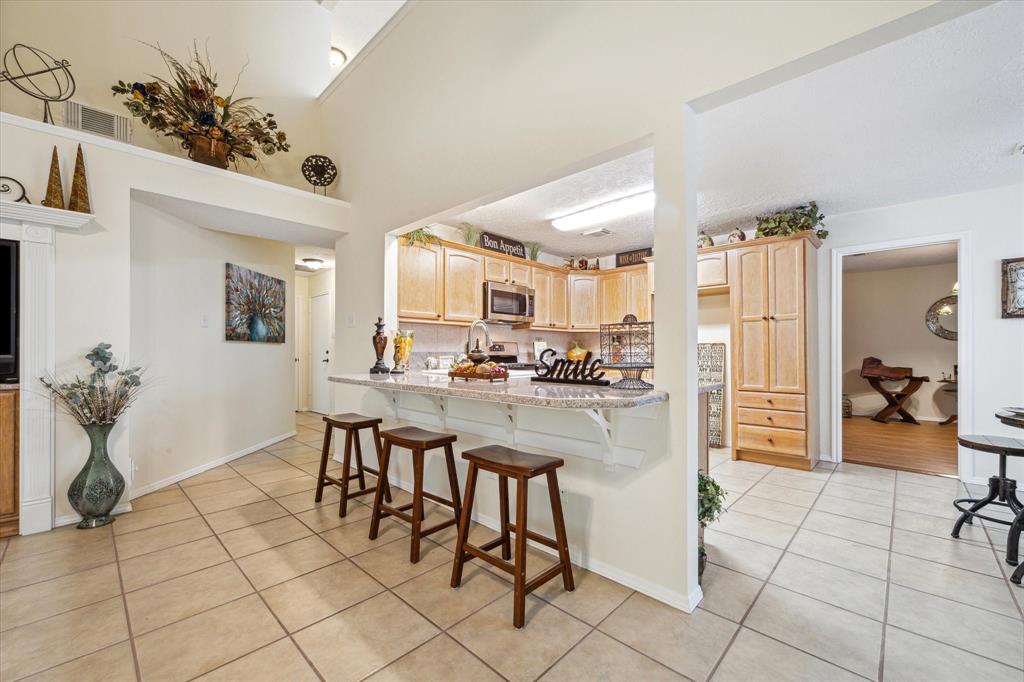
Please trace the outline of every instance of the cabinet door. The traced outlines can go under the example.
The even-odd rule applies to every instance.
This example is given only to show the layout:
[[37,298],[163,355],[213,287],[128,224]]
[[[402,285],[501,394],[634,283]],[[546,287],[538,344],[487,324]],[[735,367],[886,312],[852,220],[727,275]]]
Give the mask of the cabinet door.
[[648,270],[642,269],[627,272],[628,290],[628,296],[627,313],[635,315],[639,321],[646,321],[651,320],[651,293]]
[[806,392],[805,369],[805,286],[804,239],[771,244],[767,246],[769,294],[768,308],[769,324],[769,392],[802,393]]
[[483,257],[478,254],[445,248],[444,253],[444,301],[444,320],[469,323],[482,317],[483,311]]
[[647,264],[647,273],[649,288],[649,293],[652,297],[655,292],[655,273],[654,271],[655,265],[654,261],[649,261]]
[[728,285],[727,252],[722,252],[702,254],[698,250],[697,259],[697,287],[723,286]]
[[552,274],[551,281],[551,290],[549,311],[550,321],[550,326],[554,328],[565,329],[569,328],[569,284],[568,276],[564,274]]
[[603,324],[620,323],[627,312],[628,300],[628,282],[626,272],[600,276],[599,281],[600,322]]
[[19,411],[18,406],[19,394],[17,390],[0,391],[0,538],[18,534],[19,524],[19,442]]
[[509,283],[509,261],[503,259],[486,256],[485,258],[485,272],[484,276],[487,281],[505,283]]
[[736,271],[732,291],[735,342],[734,347],[735,385],[738,390],[769,391],[769,372],[768,365],[769,349],[768,326],[768,260],[766,246],[757,246],[742,249],[735,252]]
[[403,318],[426,319],[439,320],[442,316],[442,287],[443,281],[442,258],[442,247],[438,244],[429,244],[412,246],[400,244],[398,264],[398,317]]
[[548,328],[552,326],[551,317],[551,301],[552,273],[538,268],[534,270],[532,277],[535,294],[534,304],[535,312],[533,323],[533,328]]
[[597,278],[590,275],[569,275],[569,305],[570,329],[583,330],[597,330],[599,325],[598,294]]
[[527,264],[516,262],[508,262],[508,271],[509,283],[522,286],[533,287],[533,268]]

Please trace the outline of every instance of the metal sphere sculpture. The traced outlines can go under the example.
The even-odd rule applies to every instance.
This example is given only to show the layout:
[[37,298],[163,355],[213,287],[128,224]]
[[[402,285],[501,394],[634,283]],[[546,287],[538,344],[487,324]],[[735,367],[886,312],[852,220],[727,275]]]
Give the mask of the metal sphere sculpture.
[[326,187],[333,183],[337,179],[338,173],[337,167],[328,157],[321,155],[310,155],[302,163],[301,170],[305,178],[314,188],[314,194],[317,187],[323,188],[323,194],[326,195]]
[[44,122],[53,123],[50,107],[50,103],[68,100],[74,95],[76,87],[75,81],[69,69],[70,63],[66,60],[57,60],[44,51],[18,42],[5,52],[3,59],[3,69],[0,73],[0,83],[8,82],[24,93],[44,102]]

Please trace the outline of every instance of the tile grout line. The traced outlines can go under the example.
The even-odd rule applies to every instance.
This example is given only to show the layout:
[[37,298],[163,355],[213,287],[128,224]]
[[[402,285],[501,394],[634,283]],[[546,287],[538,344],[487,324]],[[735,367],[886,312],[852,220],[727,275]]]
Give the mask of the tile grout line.
[[889,606],[892,581],[893,555],[893,548],[895,532],[898,477],[898,472],[894,478],[893,502],[890,511],[890,524],[889,541],[886,562],[886,574],[883,603],[881,635],[879,649],[879,659],[876,677],[880,682],[884,682],[884,669]]
[[113,532],[113,528],[111,528],[111,542],[113,546],[115,560],[115,564],[118,576],[123,611],[125,619],[131,653],[137,681],[142,681],[140,664],[136,648],[131,619],[127,605],[127,596],[125,590],[116,543]]

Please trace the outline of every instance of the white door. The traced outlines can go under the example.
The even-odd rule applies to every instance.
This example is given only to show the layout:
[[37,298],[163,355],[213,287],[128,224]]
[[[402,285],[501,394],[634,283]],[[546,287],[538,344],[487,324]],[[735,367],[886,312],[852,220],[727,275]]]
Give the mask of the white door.
[[296,295],[295,330],[295,367],[296,411],[302,411],[308,409],[309,405],[308,384],[309,380],[309,303],[307,295]]
[[328,293],[311,298],[310,346],[311,350],[311,377],[312,411],[322,414],[328,414],[330,410],[330,393],[327,378],[330,370],[331,350],[330,319],[330,297]]

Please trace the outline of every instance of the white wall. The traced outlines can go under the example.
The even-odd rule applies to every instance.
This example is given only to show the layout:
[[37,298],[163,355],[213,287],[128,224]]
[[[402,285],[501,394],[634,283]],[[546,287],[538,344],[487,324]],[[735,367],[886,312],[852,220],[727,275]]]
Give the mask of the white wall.
[[[961,264],[959,297],[962,305],[966,300],[973,310],[973,318],[970,322],[973,347],[965,350],[966,321],[961,314],[960,375],[973,374],[973,393],[961,384],[959,432],[1019,436],[1019,431],[1000,423],[993,413],[1002,406],[1024,404],[1024,320],[1000,318],[1000,260],[1024,254],[1024,188],[1023,184],[897,205],[861,212],[830,216],[826,221],[830,235],[819,252],[819,280],[823,289],[819,301],[819,316],[821,383],[821,415],[830,415],[830,359],[831,319],[831,252],[834,247],[863,246],[896,240],[960,232],[967,234],[968,262]],[[996,472],[997,456],[961,449],[961,457],[966,456],[967,465],[961,474],[980,481]],[[821,445],[823,453],[831,453],[831,425],[827,419],[822,422]],[[1024,477],[1024,463],[1011,461],[1009,471],[1018,478]]]
[[[229,234],[200,228],[133,200],[132,204],[131,277],[131,334],[132,364],[145,366],[148,388],[133,409],[129,441],[136,470],[134,492],[162,487],[186,473],[294,433],[295,385],[292,289],[294,285],[294,247],[284,243]],[[229,262],[286,281],[286,336],[284,344],[225,341],[225,265]]]
[[888,366],[912,367],[915,375],[931,378],[908,401],[906,407],[917,419],[925,421],[942,421],[957,410],[956,394],[942,390],[947,386],[938,382],[944,373],[951,377],[957,360],[957,343],[931,334],[924,321],[925,313],[935,301],[948,295],[957,277],[955,263],[861,272],[843,272],[843,335],[842,344],[843,366],[843,392],[851,397],[854,415],[873,415],[886,406],[886,402],[860,375],[863,358],[870,356],[878,357]]
[[723,447],[731,446],[731,393],[730,389],[732,378],[730,374],[731,364],[731,311],[729,294],[720,294],[712,296],[702,296],[698,298],[698,318],[697,337],[699,343],[726,343],[725,384],[727,388],[723,393],[722,439]]

